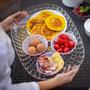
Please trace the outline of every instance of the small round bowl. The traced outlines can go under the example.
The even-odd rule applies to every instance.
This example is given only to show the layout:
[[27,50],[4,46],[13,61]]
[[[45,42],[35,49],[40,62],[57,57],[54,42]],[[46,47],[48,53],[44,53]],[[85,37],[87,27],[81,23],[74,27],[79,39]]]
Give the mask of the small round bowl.
[[69,35],[70,40],[74,41],[75,42],[75,46],[70,50],[67,52],[61,52],[63,53],[59,52],[59,53],[63,55],[70,54],[72,52],[73,52],[77,45],[77,41],[74,35],[70,33],[64,32],[65,33],[60,33],[53,38],[51,42],[51,46],[52,50],[56,52],[55,48],[54,47],[54,42],[56,42],[59,36],[63,34],[67,35],[68,37]]
[[[22,46],[23,51],[28,55],[33,56],[37,56],[43,53],[47,50],[48,45],[48,41],[46,40],[47,39],[42,36],[37,34],[38,35],[32,35],[28,37],[23,41]],[[39,39],[41,43],[43,43],[45,46],[45,50],[44,50],[41,52],[40,53],[38,52],[35,54],[30,54],[28,51],[28,47],[29,49],[30,44],[33,39]]]
[[[61,56],[60,57],[62,61],[59,62],[59,60],[56,62],[56,60],[54,61],[58,64],[58,69],[50,73],[46,73],[41,70],[39,62],[39,58],[38,58],[36,63],[37,71],[45,75],[51,75],[51,76],[56,74],[63,69],[64,65],[64,62]],[[41,55],[40,57],[43,56],[49,56],[49,57],[53,55],[55,52],[51,51],[52,52],[47,52]]]

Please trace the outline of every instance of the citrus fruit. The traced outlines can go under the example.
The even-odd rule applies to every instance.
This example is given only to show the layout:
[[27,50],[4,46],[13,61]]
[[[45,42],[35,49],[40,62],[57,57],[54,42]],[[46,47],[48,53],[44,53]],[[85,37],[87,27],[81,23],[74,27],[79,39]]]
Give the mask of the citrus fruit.
[[63,16],[55,15],[51,15],[53,16],[50,16],[45,20],[46,24],[49,29],[57,31],[61,31],[65,29],[66,25],[66,22]]
[[44,37],[48,40],[51,40],[54,36],[58,34],[60,32],[50,30],[46,25],[42,28],[41,32]]
[[41,24],[36,24],[31,30],[32,35],[33,34],[37,34],[42,35],[41,31],[43,26],[45,25]]

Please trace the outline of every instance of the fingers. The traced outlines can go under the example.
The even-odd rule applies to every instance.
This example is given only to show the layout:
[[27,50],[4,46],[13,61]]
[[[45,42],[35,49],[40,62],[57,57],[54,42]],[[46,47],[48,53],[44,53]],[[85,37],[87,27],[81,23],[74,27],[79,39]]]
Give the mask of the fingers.
[[75,65],[72,69],[73,72],[74,70],[74,75],[73,73],[72,78],[75,77],[75,76],[79,69],[79,66]]
[[61,74],[64,74],[66,76],[73,78],[75,76],[79,69],[79,66],[76,65],[72,67],[71,71],[67,70],[69,71]]
[[76,66],[73,66],[72,70],[67,73],[68,76],[71,81],[72,81],[75,76],[77,73],[79,69],[79,66],[75,65]]
[[16,22],[20,22],[19,21],[29,15],[28,14],[26,11],[18,11],[18,12],[10,16],[10,19],[11,17],[12,21]]
[[[67,76],[75,76],[79,69],[79,66],[75,65],[74,65],[71,70],[69,69],[66,71],[61,74],[63,74]],[[68,67],[71,68],[71,66]]]
[[66,72],[69,73],[73,72],[75,75],[78,71],[79,69],[79,66],[75,65],[74,65],[71,70],[72,71]]
[[19,16],[21,12],[19,10],[18,12],[10,16],[9,17],[13,19],[13,20],[17,18],[19,17],[17,16]]
[[71,70],[72,70],[77,73],[79,69],[79,66],[75,65],[74,65]]
[[25,17],[29,15],[26,11],[22,11],[21,14],[24,18]]
[[59,74],[55,76],[55,80],[59,80],[59,79],[63,81],[61,82],[67,83],[71,82],[75,76],[79,69],[79,66],[75,66],[71,69],[72,70],[61,74]]
[[65,76],[63,77],[68,77],[72,76],[75,72],[72,70],[73,71],[69,71],[69,72],[56,75],[58,77]]
[[22,13],[21,11],[19,15],[17,15],[16,20],[18,22],[22,19],[26,17],[27,15],[28,17],[28,13],[26,11],[22,11]]
[[65,75],[69,77],[73,75],[75,73],[74,70],[72,70],[63,74],[65,74]]
[[28,16],[28,13],[25,11],[19,11],[11,16],[14,18],[15,18],[19,16],[23,16],[24,17]]

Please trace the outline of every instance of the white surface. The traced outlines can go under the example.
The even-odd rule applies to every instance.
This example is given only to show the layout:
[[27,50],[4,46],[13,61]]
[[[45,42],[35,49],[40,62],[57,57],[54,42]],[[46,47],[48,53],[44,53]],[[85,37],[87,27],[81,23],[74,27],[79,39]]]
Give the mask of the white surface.
[[90,37],[90,18],[86,20],[84,24],[85,31],[88,36]]
[[81,2],[82,4],[83,0],[62,0],[62,1],[65,6],[72,7],[77,7]]

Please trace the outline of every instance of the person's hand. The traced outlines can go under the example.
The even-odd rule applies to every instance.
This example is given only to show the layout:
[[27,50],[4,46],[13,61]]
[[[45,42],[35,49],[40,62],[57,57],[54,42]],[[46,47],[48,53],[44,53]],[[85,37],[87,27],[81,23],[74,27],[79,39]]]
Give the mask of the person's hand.
[[28,14],[26,11],[20,11],[8,17],[3,21],[0,23],[0,25],[5,29],[3,30],[7,31],[11,30],[13,22],[14,23],[20,22],[19,21],[29,15]]
[[63,85],[71,82],[75,76],[79,69],[79,67],[78,66],[74,66],[71,71],[66,70],[68,71],[67,72],[60,74],[56,75],[55,77],[45,81],[42,81],[38,82],[40,89],[41,90],[49,90],[56,87],[61,86]]
[[63,85],[71,82],[75,76],[79,69],[79,67],[78,66],[74,66],[71,71],[66,72],[61,74],[56,75],[54,78],[54,80],[56,87],[61,86]]

